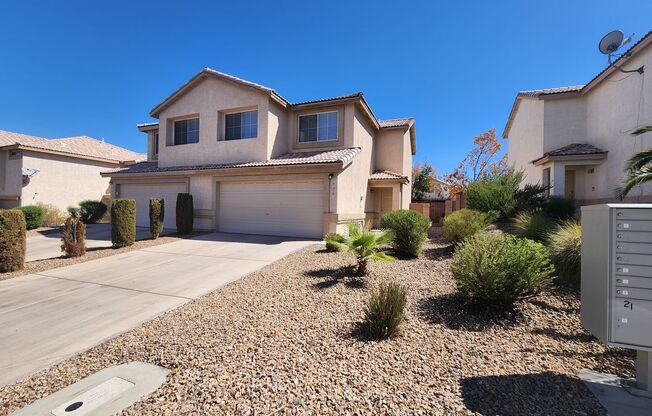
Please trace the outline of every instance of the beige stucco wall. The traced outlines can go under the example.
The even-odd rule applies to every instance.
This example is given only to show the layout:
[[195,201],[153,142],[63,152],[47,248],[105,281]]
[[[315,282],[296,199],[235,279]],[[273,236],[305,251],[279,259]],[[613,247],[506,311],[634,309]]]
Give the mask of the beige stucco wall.
[[542,156],[543,152],[544,106],[544,100],[521,99],[516,117],[513,121],[508,140],[508,164],[518,170],[524,171],[525,175],[525,183],[540,183],[542,179],[541,173],[541,169],[534,166],[531,161]]
[[10,157],[10,152],[5,150],[6,151],[0,151],[0,208],[11,208],[19,205],[20,201],[15,198],[20,197],[22,189],[22,175],[21,171],[22,165],[22,157]]
[[[87,199],[100,200],[102,196],[109,193],[109,178],[100,177],[100,172],[115,168],[115,164],[72,158],[64,156],[32,152],[23,150],[22,167],[35,169],[39,172],[30,179],[28,184],[22,188],[21,205],[30,205],[40,202],[53,204],[62,209],[76,205],[81,201]],[[22,184],[22,176],[19,177]]]
[[[268,119],[269,95],[259,91],[214,78],[207,78],[167,107],[159,114],[160,126],[160,145],[158,162],[160,167],[220,163],[242,162],[268,159],[270,152],[268,144]],[[242,111],[250,111],[256,108],[258,112],[258,138],[229,141],[223,141],[223,112]],[[173,146],[173,120],[188,118],[198,116],[200,120],[199,143]]]
[[555,99],[548,99],[544,101],[544,121],[543,126],[544,140],[542,153],[538,157],[542,156],[543,153],[554,150],[572,143],[583,143],[587,142],[586,131],[586,100],[582,97],[577,98]]

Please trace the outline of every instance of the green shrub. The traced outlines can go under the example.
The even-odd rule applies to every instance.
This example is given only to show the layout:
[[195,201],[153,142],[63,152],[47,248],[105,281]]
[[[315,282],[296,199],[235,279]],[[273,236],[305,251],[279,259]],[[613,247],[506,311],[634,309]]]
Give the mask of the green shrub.
[[136,235],[136,201],[133,199],[114,199],[111,208],[111,235],[113,246],[117,248],[129,246],[134,244]]
[[517,215],[513,222],[516,230],[516,234],[520,237],[526,238],[543,243],[547,241],[553,225],[548,218],[540,214],[525,213],[525,212]]
[[580,283],[581,271],[581,240],[582,232],[581,225],[576,221],[568,220],[564,222],[550,235],[548,245],[551,254],[552,260],[557,272],[558,279],[563,282],[578,287]]
[[545,193],[549,188],[545,186],[534,184],[527,184],[521,187],[524,176],[524,172],[511,169],[502,173],[488,176],[469,183],[466,191],[467,207],[479,211],[487,213],[492,212],[500,212],[500,217],[509,218],[521,212],[541,210],[545,202]]
[[73,217],[71,216],[66,220],[61,233],[61,238],[62,242],[61,249],[67,257],[78,257],[84,255],[86,251],[85,240],[86,230],[86,226],[78,216]]
[[430,225],[430,220],[421,214],[411,210],[400,209],[388,212],[381,217],[381,228],[391,230],[393,234],[393,246],[396,251],[404,255],[413,257],[417,257],[422,253],[423,245],[427,238]]
[[87,224],[92,224],[96,223],[103,218],[107,210],[107,206],[103,202],[95,200],[84,200],[79,203],[79,212],[81,221]]
[[42,208],[34,205],[30,205],[19,208],[23,213],[25,217],[26,227],[27,230],[35,229],[41,227],[43,223],[43,218],[44,214]]
[[518,300],[535,294],[547,288],[551,282],[554,269],[551,263],[548,250],[540,243],[510,235],[479,233],[461,243],[457,248],[453,256],[451,271],[458,289],[461,293],[478,302],[498,304],[504,306],[510,305]]
[[368,301],[365,310],[365,317],[364,326],[368,334],[374,338],[387,338],[396,334],[399,326],[404,318],[404,311],[407,299],[406,291],[400,284],[393,283],[382,283],[377,290],[373,292]]
[[177,232],[180,234],[188,234],[193,232],[194,213],[193,198],[191,194],[185,193],[180,193],[177,195],[176,208],[176,220]]
[[380,249],[385,244],[392,242],[392,234],[390,230],[373,231],[367,226],[363,227],[355,222],[348,223],[348,231],[349,235],[344,244],[349,252],[353,253],[357,259],[357,269],[356,274],[359,276],[366,276],[368,263],[369,260],[393,261],[396,259]]
[[26,248],[26,227],[25,216],[21,210],[15,209],[5,210],[0,208],[0,272],[11,272],[24,268]]
[[551,196],[547,201],[544,207],[544,211],[546,215],[550,218],[557,220],[566,220],[571,218],[574,216],[576,209],[576,204],[575,200],[571,198],[567,198],[559,196]]
[[489,223],[487,214],[469,209],[461,209],[452,213],[444,218],[443,225],[443,236],[447,241],[456,243],[461,241],[486,228]]
[[338,233],[329,233],[324,236],[327,251],[333,252],[345,250],[346,245],[345,244],[346,238]]
[[52,204],[46,204],[39,201],[36,205],[42,209],[43,213],[43,225],[50,227],[57,227],[61,225],[65,222],[68,217],[65,212],[60,209],[56,206]]
[[157,239],[160,235],[163,229],[164,225],[164,199],[158,199],[154,198],[149,200],[149,208],[150,230],[151,235],[153,239]]

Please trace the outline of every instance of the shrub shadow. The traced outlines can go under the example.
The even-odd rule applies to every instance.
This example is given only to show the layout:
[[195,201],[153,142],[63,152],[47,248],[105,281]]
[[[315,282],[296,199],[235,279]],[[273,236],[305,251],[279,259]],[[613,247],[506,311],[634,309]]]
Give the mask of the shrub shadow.
[[337,268],[326,268],[308,271],[303,274],[306,276],[316,278],[324,278],[326,279],[313,284],[313,288],[317,290],[323,290],[342,283],[347,287],[357,289],[361,289],[366,287],[366,280],[355,275],[356,270],[356,266],[352,265],[349,265]]
[[551,328],[536,328],[531,331],[532,334],[546,336],[553,339],[562,341],[585,342],[593,342],[598,340],[595,337],[587,333],[579,332],[569,334],[563,333]]
[[519,325],[525,319],[522,313],[516,308],[501,307],[494,305],[486,305],[471,301],[459,292],[440,296],[421,299],[418,305],[420,315],[432,324],[439,324],[449,329],[476,332],[481,332],[492,327],[511,327]]
[[483,415],[525,415],[580,414],[595,414],[600,407],[597,401],[590,393],[580,379],[552,372],[541,373],[470,377],[460,380],[460,388],[463,401],[468,410]]
[[426,258],[433,260],[439,261],[444,260],[451,258],[455,250],[455,244],[451,244],[447,245],[430,248],[426,248],[423,253]]

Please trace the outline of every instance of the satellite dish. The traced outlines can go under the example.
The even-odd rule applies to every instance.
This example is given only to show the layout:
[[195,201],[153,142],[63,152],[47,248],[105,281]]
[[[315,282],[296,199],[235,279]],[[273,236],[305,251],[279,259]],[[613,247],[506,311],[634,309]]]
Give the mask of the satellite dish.
[[[599,44],[599,49],[601,53],[606,55],[610,55],[617,51],[623,44],[624,34],[621,30],[616,30],[611,32],[610,32],[603,37]],[[631,35],[628,39],[628,42],[631,38]]]

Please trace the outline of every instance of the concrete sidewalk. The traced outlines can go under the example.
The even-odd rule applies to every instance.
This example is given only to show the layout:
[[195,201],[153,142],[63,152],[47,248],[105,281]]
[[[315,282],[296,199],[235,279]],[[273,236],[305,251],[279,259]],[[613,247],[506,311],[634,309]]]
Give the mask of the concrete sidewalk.
[[[27,238],[27,244],[26,261],[32,261],[58,257],[62,256],[60,232],[57,230],[53,230],[37,235],[31,236]],[[87,248],[107,248],[112,246],[110,224],[88,224],[86,232],[86,244]],[[137,227],[136,239],[139,240],[150,238],[150,232],[148,227]],[[167,229],[161,234],[169,234],[176,231]]]
[[132,328],[170,309],[178,306],[240,278],[316,241],[311,241],[278,237],[214,233],[125,253],[0,282],[0,386],[16,381]]

